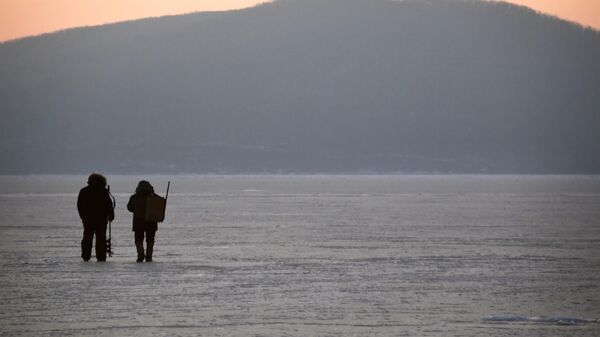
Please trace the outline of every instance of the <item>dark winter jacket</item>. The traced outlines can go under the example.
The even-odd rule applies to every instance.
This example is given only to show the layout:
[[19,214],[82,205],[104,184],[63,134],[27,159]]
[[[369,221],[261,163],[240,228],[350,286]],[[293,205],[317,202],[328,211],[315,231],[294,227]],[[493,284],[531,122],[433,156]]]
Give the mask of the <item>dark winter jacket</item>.
[[138,191],[133,195],[131,196],[127,205],[128,210],[133,213],[133,222],[132,231],[156,231],[158,226],[156,222],[145,221],[146,205],[146,197],[155,195],[152,191]]
[[108,191],[103,186],[89,185],[80,190],[77,202],[77,207],[79,215],[83,222],[84,223],[89,223],[106,224],[110,221],[114,220],[114,214],[113,203]]

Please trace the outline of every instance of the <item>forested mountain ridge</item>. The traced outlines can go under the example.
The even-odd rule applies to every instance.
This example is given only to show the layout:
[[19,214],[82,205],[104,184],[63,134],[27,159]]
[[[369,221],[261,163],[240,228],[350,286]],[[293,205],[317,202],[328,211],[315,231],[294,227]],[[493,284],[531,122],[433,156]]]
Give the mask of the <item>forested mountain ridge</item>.
[[283,0],[244,10],[183,15],[71,30],[0,44],[0,173],[86,173],[92,170],[119,173],[287,173],[425,172],[430,173],[600,173],[600,33],[519,7],[502,3],[465,1],[307,0]]

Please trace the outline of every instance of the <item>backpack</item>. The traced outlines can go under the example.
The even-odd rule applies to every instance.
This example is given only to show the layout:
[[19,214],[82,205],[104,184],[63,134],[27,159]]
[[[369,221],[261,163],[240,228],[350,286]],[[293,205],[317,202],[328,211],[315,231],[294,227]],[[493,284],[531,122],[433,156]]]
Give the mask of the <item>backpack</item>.
[[146,197],[146,203],[144,220],[148,222],[161,222],[165,219],[166,203],[166,199],[161,197],[157,195],[154,195]]

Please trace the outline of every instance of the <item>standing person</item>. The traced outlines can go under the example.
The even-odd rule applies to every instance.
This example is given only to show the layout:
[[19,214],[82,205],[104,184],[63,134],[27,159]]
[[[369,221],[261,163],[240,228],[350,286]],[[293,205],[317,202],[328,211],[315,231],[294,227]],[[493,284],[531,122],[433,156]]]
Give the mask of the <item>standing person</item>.
[[88,178],[87,186],[80,190],[77,201],[77,208],[84,227],[83,238],[81,243],[82,251],[82,260],[89,261],[91,257],[92,246],[94,235],[96,236],[96,259],[100,262],[106,261],[106,230],[108,222],[114,220],[114,207],[112,199],[106,187],[108,182],[105,177],[97,173],[92,173]]
[[[127,205],[128,210],[133,213],[133,226],[132,230],[135,234],[135,244],[137,252],[137,262],[143,262],[144,258],[148,262],[152,261],[153,250],[155,234],[158,226],[156,221],[146,221],[146,216],[147,198],[156,196],[152,185],[147,181],[143,180],[139,182],[134,194],[131,196]],[[145,235],[147,247],[145,253],[143,243]]]

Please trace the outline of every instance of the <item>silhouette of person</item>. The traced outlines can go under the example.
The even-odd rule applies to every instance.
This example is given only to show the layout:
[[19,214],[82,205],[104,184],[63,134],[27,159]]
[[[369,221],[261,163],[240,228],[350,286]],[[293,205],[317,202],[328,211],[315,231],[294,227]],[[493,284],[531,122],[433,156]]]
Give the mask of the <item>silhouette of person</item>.
[[[152,185],[147,181],[143,180],[139,182],[134,194],[130,198],[126,208],[133,213],[133,222],[132,231],[134,232],[136,251],[137,249],[137,262],[143,262],[145,258],[147,263],[152,261],[152,257],[154,244],[155,234],[157,230],[157,222],[150,221],[146,221],[145,214],[146,214],[147,198],[155,195]],[[145,253],[143,243],[145,235],[147,247]]]
[[100,262],[106,261],[106,230],[108,222],[114,220],[114,213],[113,202],[108,190],[106,189],[107,181],[105,177],[97,173],[92,173],[88,178],[87,186],[80,190],[77,201],[77,207],[79,215],[82,221],[84,230],[83,234],[83,238],[81,242],[82,254],[81,256],[84,261],[89,261],[91,257],[92,246],[94,235],[96,236],[96,259]]

